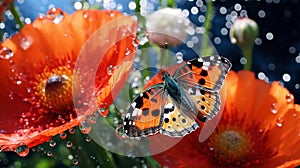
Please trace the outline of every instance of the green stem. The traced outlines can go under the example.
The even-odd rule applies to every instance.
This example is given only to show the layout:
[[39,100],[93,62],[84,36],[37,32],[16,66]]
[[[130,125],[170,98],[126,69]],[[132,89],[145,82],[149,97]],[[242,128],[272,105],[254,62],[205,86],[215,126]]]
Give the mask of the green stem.
[[252,52],[253,46],[249,46],[241,48],[244,56],[245,57],[247,61],[245,65],[244,64],[244,69],[247,70],[251,70],[252,66]]
[[167,0],[167,6],[171,8],[175,8],[176,6],[176,1],[174,0]]
[[156,168],[161,167],[159,163],[155,160],[154,160],[152,156],[145,156],[144,159],[146,162],[147,164],[148,162],[148,166],[152,168]]
[[211,20],[212,14],[213,2],[212,0],[208,0],[207,5],[207,9],[205,17],[204,28],[205,32],[204,33],[204,38],[203,36],[202,41],[200,49],[201,49],[200,54],[202,56],[208,56],[210,49],[208,49],[208,44],[209,36],[208,38],[210,27],[211,29]]
[[20,30],[21,29],[24,27],[24,23],[20,20],[21,16],[19,12],[20,11],[17,11],[16,7],[13,2],[10,7],[10,10],[12,14],[14,17],[15,22],[20,26]]
[[140,0],[135,0],[136,6],[135,12],[138,13],[140,13],[140,8],[141,8],[140,4]]

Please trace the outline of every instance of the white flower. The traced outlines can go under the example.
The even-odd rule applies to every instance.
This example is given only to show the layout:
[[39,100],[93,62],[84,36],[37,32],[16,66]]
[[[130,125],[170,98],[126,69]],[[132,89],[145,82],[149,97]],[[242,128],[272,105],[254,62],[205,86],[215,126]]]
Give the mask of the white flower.
[[157,44],[161,46],[165,46],[166,43],[171,46],[175,46],[180,44],[185,40],[187,36],[187,32],[186,31],[190,23],[189,19],[185,16],[182,14],[182,10],[180,9],[168,8],[163,8],[151,14],[147,17],[146,25],[147,31],[149,34],[149,39],[151,43]]

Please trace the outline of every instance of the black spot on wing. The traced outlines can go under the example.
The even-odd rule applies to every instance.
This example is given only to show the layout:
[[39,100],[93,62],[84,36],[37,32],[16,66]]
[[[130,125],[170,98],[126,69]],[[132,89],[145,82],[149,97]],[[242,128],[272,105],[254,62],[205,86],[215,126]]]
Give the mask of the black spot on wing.
[[160,112],[160,110],[158,109],[154,110],[153,110],[151,114],[152,114],[153,117],[155,117],[159,116]]
[[200,75],[205,77],[208,76],[208,72],[206,70],[202,70],[200,73]]
[[170,122],[169,121],[169,118],[165,118],[164,121],[166,123]]
[[146,109],[143,109],[142,113],[145,117],[146,116],[149,114],[149,108],[145,108]]
[[198,82],[200,85],[205,85],[206,81],[204,80],[206,79],[200,78]]
[[157,103],[157,99],[153,98],[152,97],[151,102],[156,103]]
[[171,108],[164,108],[164,113],[167,114],[170,112],[173,112],[175,108],[173,105]]
[[191,69],[193,65],[194,66],[198,68],[204,67],[203,66],[203,62],[198,61],[198,59],[194,59],[190,61],[191,65],[190,67]]

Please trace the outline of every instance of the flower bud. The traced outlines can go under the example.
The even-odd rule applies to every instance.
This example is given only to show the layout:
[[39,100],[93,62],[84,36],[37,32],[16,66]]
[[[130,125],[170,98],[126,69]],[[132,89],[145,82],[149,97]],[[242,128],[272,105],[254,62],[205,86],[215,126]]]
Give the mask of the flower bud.
[[163,8],[153,13],[147,17],[146,25],[147,31],[149,35],[149,39],[151,43],[157,44],[161,46],[165,46],[166,42],[169,46],[176,46],[180,44],[185,40],[187,36],[187,31],[186,33],[187,28],[190,23],[189,19],[185,16],[182,14],[182,10],[180,9],[168,8]]
[[258,37],[259,33],[259,28],[256,22],[251,19],[244,17],[239,17],[234,23],[230,30],[230,37],[231,41],[233,44],[237,44],[240,48],[244,49],[248,47],[252,47],[256,38]]

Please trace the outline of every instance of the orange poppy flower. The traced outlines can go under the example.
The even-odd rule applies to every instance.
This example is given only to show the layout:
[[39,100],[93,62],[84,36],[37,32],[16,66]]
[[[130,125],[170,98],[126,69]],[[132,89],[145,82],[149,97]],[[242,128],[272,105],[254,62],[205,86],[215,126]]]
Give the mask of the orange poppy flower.
[[[136,21],[132,20],[130,16],[123,16],[121,12],[110,10],[97,11],[99,10],[77,11],[70,16],[59,9],[54,8],[49,10],[46,16],[42,16],[37,19],[31,24],[26,25],[20,32],[1,44],[0,53],[0,68],[1,74],[0,89],[0,149],[6,151],[14,150],[21,155],[26,155],[26,151],[31,147],[49,140],[50,137],[78,125],[91,115],[95,115],[98,108],[107,108],[111,103],[113,99],[112,91],[120,89],[114,86],[122,87],[133,63],[134,54],[136,47]],[[96,106],[96,110],[76,111],[80,108],[87,105],[87,101],[93,97],[85,89],[89,82],[93,84]],[[92,62],[96,62],[96,69],[89,69]],[[94,73],[95,78],[87,80],[87,78]],[[104,117],[107,113],[102,111],[101,113]],[[98,55],[102,55],[100,59]]]
[[224,111],[220,122],[210,137],[203,142],[199,142],[199,137],[200,129],[188,135],[181,141],[172,148],[164,152],[153,157],[163,166],[171,167],[268,167],[292,167],[300,164],[300,110],[300,106],[294,104],[293,95],[276,81],[271,85],[255,78],[253,73],[248,71],[241,71],[237,73],[231,71],[226,78],[226,99]]

